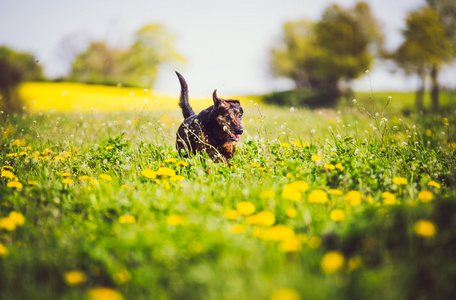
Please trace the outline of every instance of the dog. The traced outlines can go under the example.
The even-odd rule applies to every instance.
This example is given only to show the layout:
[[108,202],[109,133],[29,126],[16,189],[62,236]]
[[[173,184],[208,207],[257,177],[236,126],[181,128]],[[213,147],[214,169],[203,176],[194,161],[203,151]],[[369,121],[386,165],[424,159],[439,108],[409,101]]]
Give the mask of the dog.
[[230,165],[229,159],[232,158],[235,152],[235,142],[240,141],[240,136],[243,132],[243,109],[238,100],[228,99],[222,99],[217,96],[217,90],[214,91],[212,97],[214,104],[197,114],[193,110],[188,101],[188,87],[187,83],[182,75],[176,72],[181,87],[181,91],[179,101],[179,105],[182,110],[184,120],[178,129],[176,139],[176,148],[181,155],[187,156],[193,154],[206,152],[214,161],[218,162],[222,161]]

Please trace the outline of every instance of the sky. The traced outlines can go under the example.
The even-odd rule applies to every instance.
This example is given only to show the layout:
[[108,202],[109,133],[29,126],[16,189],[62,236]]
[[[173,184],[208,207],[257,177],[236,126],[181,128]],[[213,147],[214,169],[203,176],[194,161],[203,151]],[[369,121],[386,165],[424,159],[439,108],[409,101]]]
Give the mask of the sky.
[[[291,87],[290,81],[274,79],[269,72],[268,53],[280,40],[283,24],[288,21],[296,21],[301,19],[318,20],[326,7],[333,3],[346,7],[353,7],[357,1],[351,0],[163,0],[132,0],[128,1],[108,0],[42,0],[0,0],[0,45],[5,45],[20,51],[32,52],[43,67],[46,75],[54,78],[69,72],[71,51],[63,51],[62,40],[69,37],[74,41],[103,41],[114,47],[127,47],[135,31],[148,23],[160,23],[175,37],[174,48],[187,59],[186,63],[169,64],[161,67],[154,91],[168,94],[179,93],[179,85],[173,70],[179,71],[187,80],[191,96],[203,97],[211,94],[217,88],[220,96],[258,94]],[[402,42],[401,29],[404,29],[406,13],[425,4],[425,0],[367,0],[386,35],[386,47],[393,50]],[[353,83],[356,90],[414,90],[418,84],[417,78],[404,76],[400,71],[392,72],[394,65],[378,61],[370,70],[369,77],[365,75]],[[441,84],[455,88],[456,66],[449,66],[440,75]]]

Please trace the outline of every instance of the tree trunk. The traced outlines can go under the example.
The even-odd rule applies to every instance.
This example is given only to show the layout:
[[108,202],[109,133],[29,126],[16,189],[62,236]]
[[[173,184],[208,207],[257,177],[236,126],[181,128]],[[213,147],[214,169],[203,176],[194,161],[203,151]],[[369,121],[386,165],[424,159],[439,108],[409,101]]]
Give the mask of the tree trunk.
[[418,75],[421,80],[421,85],[418,89],[417,88],[415,102],[416,100],[416,107],[418,111],[423,110],[424,106],[423,107],[424,100],[425,84],[426,78],[426,74],[424,70],[425,69],[422,69],[418,71]]
[[439,89],[440,91],[438,80],[438,70],[436,66],[437,65],[432,65],[430,76],[431,80],[431,94],[432,106],[435,111],[439,109]]

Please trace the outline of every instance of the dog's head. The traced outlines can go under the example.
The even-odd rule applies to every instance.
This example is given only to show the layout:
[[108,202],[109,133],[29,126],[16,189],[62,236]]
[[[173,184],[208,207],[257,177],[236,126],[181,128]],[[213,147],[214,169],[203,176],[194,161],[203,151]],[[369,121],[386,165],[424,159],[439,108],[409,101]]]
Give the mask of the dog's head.
[[219,98],[217,95],[217,90],[215,90],[213,94],[213,98],[214,104],[211,114],[223,130],[226,136],[233,141],[238,141],[240,138],[240,136],[243,132],[243,124],[242,120],[243,116],[243,110],[238,100],[226,99]]

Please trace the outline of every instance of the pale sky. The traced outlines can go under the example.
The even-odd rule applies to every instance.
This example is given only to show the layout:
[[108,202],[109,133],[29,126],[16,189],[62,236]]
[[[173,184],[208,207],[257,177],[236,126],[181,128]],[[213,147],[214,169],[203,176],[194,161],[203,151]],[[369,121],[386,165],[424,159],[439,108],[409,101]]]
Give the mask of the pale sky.
[[[268,51],[279,41],[283,22],[303,19],[318,20],[326,7],[332,3],[351,8],[357,1],[351,0],[206,0],[134,0],[126,1],[104,0],[41,0],[0,0],[0,45],[6,45],[20,51],[29,51],[34,53],[48,76],[53,77],[65,74],[69,68],[69,62],[62,59],[58,46],[64,37],[79,36],[83,39],[104,41],[113,46],[126,46],[136,30],[149,23],[160,23],[175,36],[175,49],[188,60],[184,65],[168,65],[162,68],[154,89],[167,94],[179,93],[179,87],[174,70],[178,70],[187,79],[191,96],[209,96],[214,89],[218,89],[219,95],[258,94],[288,87],[287,82],[273,79],[268,70]],[[399,45],[402,39],[400,30],[404,28],[404,18],[407,12],[424,4],[426,0],[367,0],[374,14],[381,23],[387,38],[387,47],[393,49]],[[417,85],[416,77],[406,78],[399,73],[393,74],[388,71],[391,67],[376,64],[371,71],[372,89],[377,90],[413,90]],[[440,75],[441,84],[455,87],[456,69],[453,65]],[[355,82],[355,89],[370,90],[369,79],[365,76]]]

